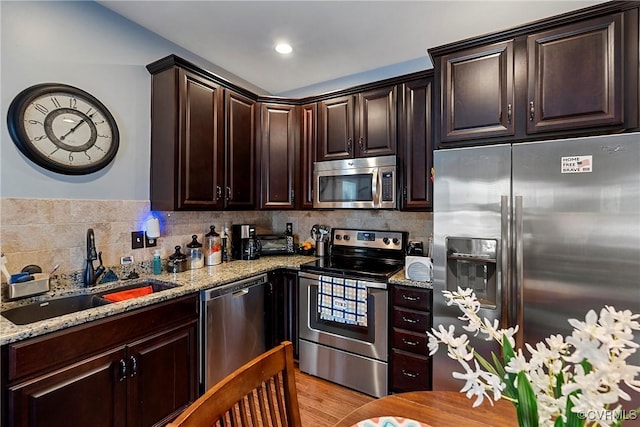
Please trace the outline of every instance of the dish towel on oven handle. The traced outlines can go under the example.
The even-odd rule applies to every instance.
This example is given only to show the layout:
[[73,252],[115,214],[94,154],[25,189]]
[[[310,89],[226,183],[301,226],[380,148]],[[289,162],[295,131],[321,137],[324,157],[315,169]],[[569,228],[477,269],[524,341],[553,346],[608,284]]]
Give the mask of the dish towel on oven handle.
[[320,276],[318,290],[318,313],[321,319],[330,321],[367,327],[367,289],[364,283],[357,280],[341,278],[329,276]]

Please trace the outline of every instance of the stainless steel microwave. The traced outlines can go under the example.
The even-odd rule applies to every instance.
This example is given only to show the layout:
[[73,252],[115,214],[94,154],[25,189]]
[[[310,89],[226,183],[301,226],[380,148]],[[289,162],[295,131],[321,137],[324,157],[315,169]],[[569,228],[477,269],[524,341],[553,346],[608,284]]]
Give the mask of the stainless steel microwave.
[[397,207],[397,160],[396,156],[375,157],[314,162],[313,208],[378,209],[393,209]]

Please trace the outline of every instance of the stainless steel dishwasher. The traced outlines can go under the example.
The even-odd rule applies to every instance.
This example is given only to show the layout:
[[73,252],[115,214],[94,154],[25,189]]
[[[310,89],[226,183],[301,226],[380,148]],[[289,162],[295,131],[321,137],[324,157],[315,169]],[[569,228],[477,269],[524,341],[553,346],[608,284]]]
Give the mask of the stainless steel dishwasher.
[[266,273],[208,290],[201,291],[200,344],[200,384],[201,392],[205,391],[242,365],[262,353],[266,350],[265,323],[265,294],[268,282]]

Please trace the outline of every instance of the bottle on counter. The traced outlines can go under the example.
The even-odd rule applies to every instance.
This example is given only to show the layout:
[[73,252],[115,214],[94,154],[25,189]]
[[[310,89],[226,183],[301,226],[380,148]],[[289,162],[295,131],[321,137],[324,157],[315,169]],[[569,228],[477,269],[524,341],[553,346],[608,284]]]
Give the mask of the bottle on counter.
[[227,223],[225,223],[223,228],[222,243],[222,261],[227,262],[231,261],[231,239],[229,235],[229,228]]
[[211,225],[209,233],[206,234],[204,241],[205,265],[209,266],[221,264],[222,260],[222,256],[223,252],[222,245],[222,239],[220,235],[215,230],[215,226]]
[[189,269],[196,269],[204,267],[204,258],[202,244],[197,241],[197,235],[192,235],[192,241],[187,245],[187,255],[189,262]]
[[153,258],[152,267],[153,265],[153,274],[157,275],[161,273],[162,271],[162,267],[160,255],[160,250],[158,249],[154,251]]

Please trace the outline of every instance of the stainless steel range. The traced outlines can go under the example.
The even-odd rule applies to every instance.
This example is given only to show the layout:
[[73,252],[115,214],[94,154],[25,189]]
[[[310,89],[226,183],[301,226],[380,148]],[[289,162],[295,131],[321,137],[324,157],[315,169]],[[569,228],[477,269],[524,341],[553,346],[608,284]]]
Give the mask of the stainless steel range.
[[408,236],[407,232],[346,229],[332,229],[332,255],[300,266],[300,317],[299,366],[301,371],[326,379],[373,396],[380,397],[388,394],[388,278],[403,268]]

